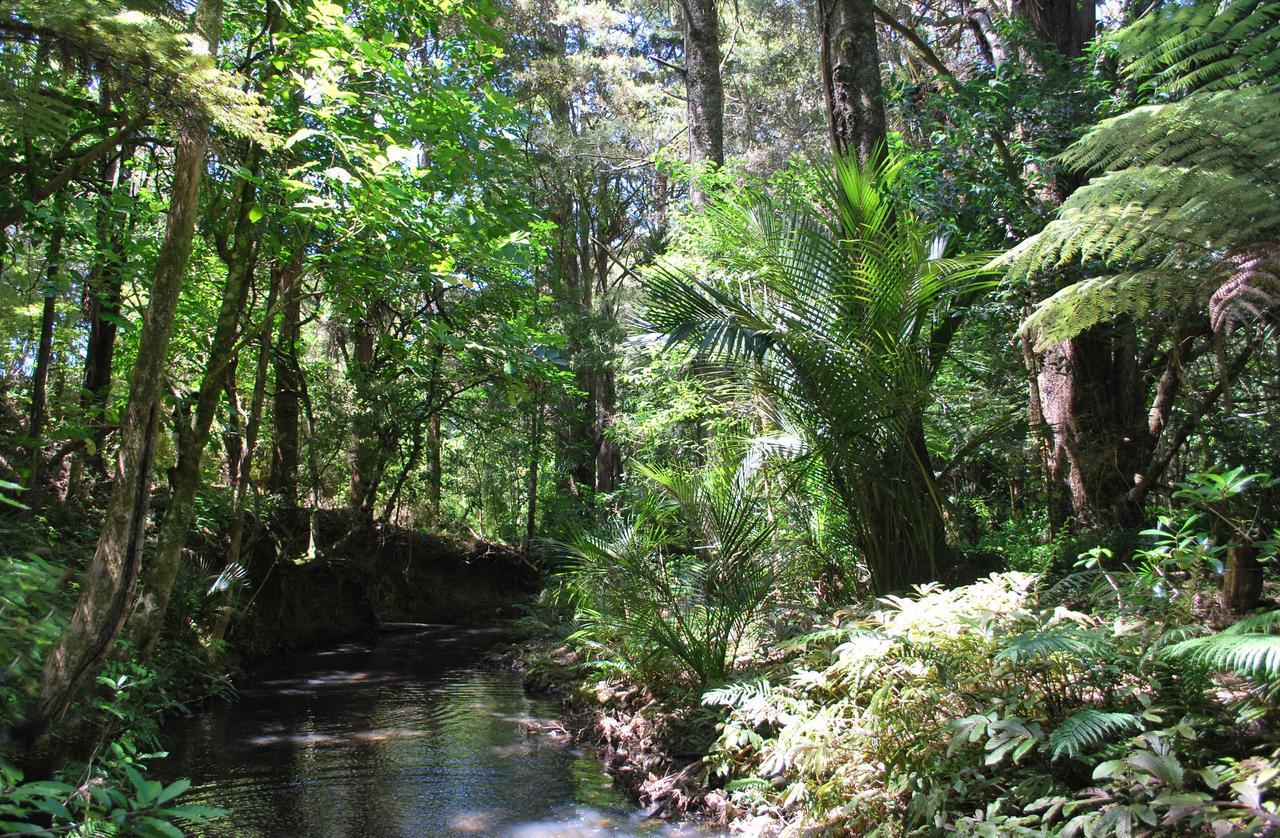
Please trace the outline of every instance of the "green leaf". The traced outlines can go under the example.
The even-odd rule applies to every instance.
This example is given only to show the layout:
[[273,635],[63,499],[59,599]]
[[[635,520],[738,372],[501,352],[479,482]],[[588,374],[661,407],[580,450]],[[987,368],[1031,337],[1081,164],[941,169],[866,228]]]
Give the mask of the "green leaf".
[[289,137],[285,142],[282,148],[288,149],[300,142],[317,135],[323,133],[318,130],[310,128],[301,128]]

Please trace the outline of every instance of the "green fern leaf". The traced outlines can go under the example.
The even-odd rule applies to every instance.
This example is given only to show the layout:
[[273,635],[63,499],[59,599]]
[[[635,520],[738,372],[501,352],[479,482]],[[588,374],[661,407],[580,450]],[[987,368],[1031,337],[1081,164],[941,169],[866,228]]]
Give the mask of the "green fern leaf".
[[1227,670],[1262,681],[1270,681],[1280,677],[1280,636],[1260,634],[1232,634],[1224,632],[1212,636],[1192,639],[1173,645],[1164,653],[1170,658],[1222,670]]
[[1103,711],[1092,708],[1084,708],[1073,713],[1052,731],[1049,738],[1053,760],[1064,756],[1074,758],[1086,750],[1090,750],[1119,735],[1141,727],[1140,718],[1132,713]]

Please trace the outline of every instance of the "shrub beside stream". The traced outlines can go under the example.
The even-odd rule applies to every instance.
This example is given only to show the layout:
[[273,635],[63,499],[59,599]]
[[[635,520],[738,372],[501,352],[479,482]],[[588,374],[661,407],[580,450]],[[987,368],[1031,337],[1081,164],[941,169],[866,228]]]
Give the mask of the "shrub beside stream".
[[[714,632],[734,603],[714,598],[716,574],[735,563],[772,564],[766,546],[749,556],[717,537],[715,509],[733,509],[733,501],[716,495],[744,490],[711,477],[674,500],[663,480],[655,481],[656,496],[635,507],[653,518],[619,523],[614,537],[571,549],[553,586],[520,624],[531,637],[524,656],[530,683],[555,686],[588,712],[583,727],[605,746],[613,768],[655,813],[698,812],[750,835],[848,834],[1123,835],[1135,834],[1254,835],[1276,831],[1280,757],[1275,733],[1280,676],[1280,610],[1233,614],[1221,600],[1221,573],[1233,537],[1211,527],[1203,513],[1212,504],[1225,516],[1233,491],[1182,495],[1182,505],[1145,534],[1146,547],[1124,562],[1097,548],[1063,572],[1001,572],[960,587],[930,586],[837,610],[808,611],[796,590],[746,619],[727,645]],[[684,645],[692,639],[727,650],[720,671],[699,672]],[[1258,540],[1268,562],[1277,550],[1273,538]],[[606,554],[618,557],[607,576],[597,568]]]

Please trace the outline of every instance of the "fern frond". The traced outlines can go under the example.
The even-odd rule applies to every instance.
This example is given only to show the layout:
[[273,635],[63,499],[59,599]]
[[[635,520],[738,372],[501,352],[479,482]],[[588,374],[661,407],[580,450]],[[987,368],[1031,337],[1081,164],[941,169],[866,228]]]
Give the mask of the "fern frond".
[[1214,635],[1188,640],[1169,647],[1165,654],[1168,658],[1221,670],[1226,670],[1262,681],[1270,681],[1280,677],[1280,636],[1274,635],[1247,633],[1231,634],[1225,632]]
[[1067,718],[1050,733],[1049,741],[1053,760],[1064,756],[1073,758],[1122,734],[1141,727],[1141,719],[1133,713],[1103,711],[1092,708],[1082,708]]
[[1216,331],[1272,316],[1280,299],[1277,242],[1280,238],[1280,88],[1273,82],[1280,67],[1280,4],[1274,0],[1238,0],[1222,6],[1204,2],[1164,9],[1121,30],[1111,40],[1130,76],[1151,91],[1151,102],[1097,124],[1060,157],[1067,167],[1099,174],[1070,196],[1050,225],[996,261],[1014,278],[1026,278],[1072,265],[1100,275],[1075,282],[1040,303],[1022,326],[1041,348],[1066,340],[1095,325],[1126,317],[1143,318],[1155,313],[1208,308]]
[[[92,60],[98,72],[120,79],[126,87],[144,93],[156,108],[177,120],[198,112],[232,134],[252,138],[268,146],[274,141],[267,127],[271,114],[260,97],[249,92],[244,80],[219,68],[197,38],[175,30],[169,21],[143,13],[118,0],[79,0],[69,3],[58,0],[9,0],[0,11],[0,41],[12,44],[39,40],[54,45],[69,54]],[[28,104],[51,114],[47,95],[42,99],[39,87],[5,90],[10,103],[20,96],[19,109],[0,108],[0,114],[12,128],[14,117],[24,118]]]
[[1008,638],[996,654],[997,659],[1007,660],[1014,664],[1046,659],[1055,656],[1065,656],[1084,661],[1096,660],[1106,643],[1098,635],[1087,632],[1074,625],[1061,625],[1034,629]]
[[1274,610],[1244,617],[1224,630],[1223,634],[1242,634],[1265,633],[1280,630],[1280,610]]

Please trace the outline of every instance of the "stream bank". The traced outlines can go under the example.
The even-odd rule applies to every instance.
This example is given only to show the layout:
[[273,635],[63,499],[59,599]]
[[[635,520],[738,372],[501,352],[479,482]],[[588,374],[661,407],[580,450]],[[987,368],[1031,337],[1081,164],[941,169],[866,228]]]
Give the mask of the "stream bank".
[[507,616],[538,589],[538,572],[520,553],[500,544],[360,523],[346,510],[323,510],[316,514],[314,543],[306,510],[285,510],[276,514],[249,551],[245,568],[248,580],[242,602],[242,615],[232,623],[227,639],[246,665],[280,653],[374,633],[383,625],[396,623],[482,625]]
[[502,661],[520,673],[527,691],[556,699],[564,710],[567,725],[575,740],[596,750],[610,776],[638,802],[649,817],[678,821],[684,819],[724,831],[739,814],[702,759],[715,735],[714,717],[702,708],[672,708],[642,687],[622,679],[587,676],[580,653],[543,636],[523,640],[505,651]]

